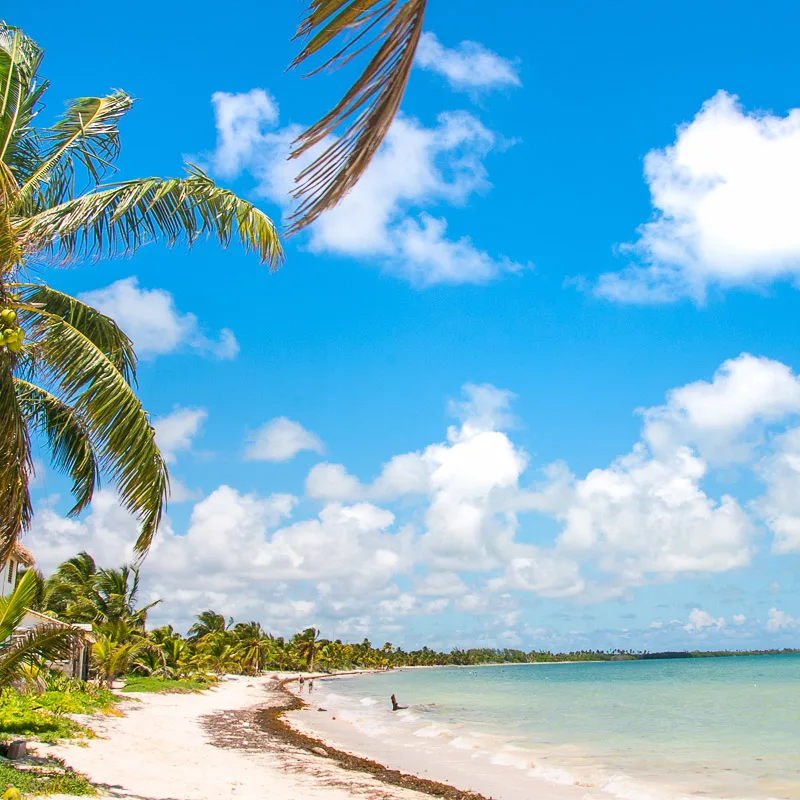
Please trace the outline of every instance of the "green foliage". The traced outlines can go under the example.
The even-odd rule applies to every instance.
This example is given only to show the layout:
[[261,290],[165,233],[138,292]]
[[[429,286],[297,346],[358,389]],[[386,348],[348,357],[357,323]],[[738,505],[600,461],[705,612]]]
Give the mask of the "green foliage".
[[0,695],[0,740],[6,741],[20,737],[29,737],[45,742],[56,742],[63,739],[92,737],[91,730],[65,715],[70,714],[90,714],[111,709],[116,701],[112,694],[72,680],[64,689],[46,691],[38,696],[20,693],[6,688]]
[[61,761],[54,759],[48,759],[46,765],[39,768],[35,772],[16,768],[10,763],[0,763],[0,786],[13,785],[25,796],[30,795],[47,795],[60,794],[84,796],[92,796],[98,793],[96,789],[85,776],[65,767]]
[[123,688],[123,692],[170,693],[190,693],[204,690],[213,685],[213,681],[207,679],[203,680],[199,679],[192,680],[188,679],[182,679],[178,680],[158,677],[130,675]]

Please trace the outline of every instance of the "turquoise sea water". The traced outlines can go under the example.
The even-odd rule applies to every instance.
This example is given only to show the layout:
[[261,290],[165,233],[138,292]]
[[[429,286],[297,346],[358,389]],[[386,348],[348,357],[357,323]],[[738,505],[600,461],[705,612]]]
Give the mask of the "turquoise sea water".
[[[410,670],[334,681],[325,686],[326,702],[363,727],[379,726],[382,733],[413,736],[418,746],[472,748],[493,764],[526,770],[553,782],[576,783],[602,795],[632,798],[708,797],[713,798],[800,798],[800,657],[774,656],[596,663],[526,665]],[[397,714],[388,713],[388,697],[393,693],[410,709]]]

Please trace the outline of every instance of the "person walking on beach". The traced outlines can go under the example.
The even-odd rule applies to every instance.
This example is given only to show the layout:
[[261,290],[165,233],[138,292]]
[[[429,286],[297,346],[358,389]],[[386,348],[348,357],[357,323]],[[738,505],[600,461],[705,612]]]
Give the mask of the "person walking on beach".
[[309,696],[313,691],[313,686],[314,684],[313,679],[310,679],[308,685],[308,690]]
[[302,694],[303,692],[305,681],[304,677],[301,675],[299,679],[299,693]]

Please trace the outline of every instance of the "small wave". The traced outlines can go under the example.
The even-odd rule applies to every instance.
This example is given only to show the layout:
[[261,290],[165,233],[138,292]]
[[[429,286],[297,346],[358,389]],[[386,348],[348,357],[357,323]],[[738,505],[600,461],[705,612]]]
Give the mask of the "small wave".
[[446,736],[451,736],[452,734],[450,730],[442,728],[435,724],[431,724],[413,731],[414,736],[422,738],[432,738],[430,739]]

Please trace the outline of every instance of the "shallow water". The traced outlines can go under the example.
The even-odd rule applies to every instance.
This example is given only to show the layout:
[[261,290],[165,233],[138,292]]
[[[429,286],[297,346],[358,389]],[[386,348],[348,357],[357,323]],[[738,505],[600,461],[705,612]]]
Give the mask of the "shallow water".
[[[424,751],[470,750],[472,758],[556,783],[586,787],[592,797],[612,796],[632,800],[694,797],[790,800],[800,797],[800,656],[772,656],[567,664],[544,664],[411,670],[320,683],[320,700],[359,729]],[[391,693],[411,708],[395,715],[388,711]]]

